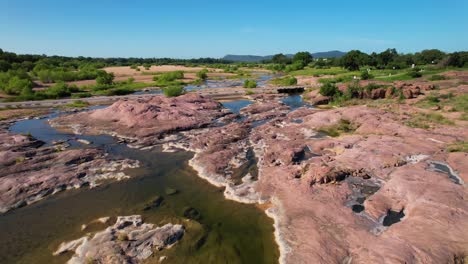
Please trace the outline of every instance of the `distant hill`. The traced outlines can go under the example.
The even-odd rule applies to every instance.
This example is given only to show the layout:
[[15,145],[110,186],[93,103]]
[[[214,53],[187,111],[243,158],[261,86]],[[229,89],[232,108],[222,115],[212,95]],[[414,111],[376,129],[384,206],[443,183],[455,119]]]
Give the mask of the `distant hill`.
[[[268,60],[272,58],[274,56],[272,55],[265,56],[249,55],[226,55],[221,59],[225,60],[237,62],[260,62],[264,60]],[[338,51],[329,51],[325,52],[322,52],[312,53],[313,57],[316,58],[338,58],[343,56],[347,53],[346,52]],[[292,54],[286,54],[286,56],[291,57],[294,55]]]

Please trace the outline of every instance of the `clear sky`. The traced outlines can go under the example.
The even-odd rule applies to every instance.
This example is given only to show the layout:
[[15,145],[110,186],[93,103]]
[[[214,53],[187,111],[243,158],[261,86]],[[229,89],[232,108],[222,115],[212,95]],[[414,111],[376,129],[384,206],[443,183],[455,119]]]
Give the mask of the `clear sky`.
[[264,1],[256,0],[234,0],[228,1],[194,0],[0,0],[0,48],[13,52],[55,55],[107,57],[175,57],[180,58],[203,57],[221,57],[227,54],[244,54],[267,55],[281,52],[290,53],[305,50],[312,52],[318,51],[359,49],[368,52],[394,48],[402,52],[412,52],[430,48],[437,48],[445,51],[468,50],[468,0],[410,0],[374,1],[363,0],[347,1],[325,0],[321,1],[305,0]]

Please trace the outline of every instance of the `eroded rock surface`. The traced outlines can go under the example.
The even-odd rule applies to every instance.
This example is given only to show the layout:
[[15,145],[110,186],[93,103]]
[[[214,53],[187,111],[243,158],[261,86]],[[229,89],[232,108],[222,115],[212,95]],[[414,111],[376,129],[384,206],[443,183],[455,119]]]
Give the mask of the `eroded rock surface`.
[[[164,142],[164,150],[171,151],[178,148],[196,152],[190,163],[200,175],[216,186],[225,186],[225,197],[248,203],[272,203],[266,213],[275,219],[276,236],[281,252],[281,262],[294,263],[449,263],[460,256],[468,255],[468,209],[466,183],[466,153],[449,153],[445,151],[448,144],[468,140],[467,127],[441,125],[430,129],[411,128],[405,124],[412,113],[402,105],[399,113],[361,106],[324,110],[302,108],[292,111],[275,97],[254,97],[254,103],[240,111],[241,118],[228,114],[208,99],[196,99],[214,107],[197,108],[190,113],[195,116],[209,113],[202,126],[194,125],[162,130],[156,127],[158,117],[148,116],[147,126],[134,121],[134,135],[141,135],[144,140],[138,141],[144,145]],[[114,126],[94,117],[97,111],[80,116],[80,124],[87,123],[81,128],[96,126],[96,130],[105,130]],[[430,168],[427,161],[435,161],[449,165],[461,180],[453,181],[448,174]],[[131,108],[134,103],[140,109],[154,109],[151,101],[117,102],[108,109]],[[251,149],[258,162],[255,175],[248,170],[238,172],[251,161],[247,154]],[[130,130],[126,120],[119,118],[115,122],[115,129],[119,133]],[[129,118],[140,119],[141,111],[125,111]],[[58,121],[73,126],[76,115]],[[385,96],[383,90],[374,96]],[[339,132],[330,137],[333,128]],[[148,127],[157,132],[149,133]],[[161,109],[162,114],[170,110]]]
[[119,216],[114,225],[94,234],[90,234],[76,240],[62,243],[54,253],[54,256],[68,252],[74,252],[73,257],[67,262],[71,264],[86,263],[94,262],[92,263],[140,263],[152,255],[155,250],[162,250],[172,245],[181,239],[184,234],[184,227],[180,225],[167,224],[160,227],[156,227],[152,224],[148,223],[144,223],[140,215],[134,215],[130,216]]
[[113,159],[100,150],[94,149],[67,149],[66,143],[62,143],[52,146],[42,146],[44,143],[28,136],[13,134],[1,128],[0,133],[0,174],[0,214],[4,212],[33,203],[45,197],[70,188],[79,188],[85,186],[95,186],[100,181],[109,179],[116,180],[121,180],[129,177],[121,170],[138,166],[137,162],[125,159],[121,160]]
[[[467,253],[468,222],[464,219],[468,216],[467,192],[465,187],[451,181],[447,175],[428,170],[427,159],[446,161],[452,156],[443,151],[445,144],[468,139],[467,129],[446,126],[442,129],[426,130],[408,127],[402,124],[402,116],[376,109],[359,106],[317,112],[303,115],[301,123],[291,122],[291,118],[268,123],[253,130],[250,137],[254,144],[259,162],[259,180],[255,190],[274,199],[280,233],[277,237],[282,244],[284,261],[290,263],[444,263],[452,261],[455,255]],[[354,132],[334,138],[312,136],[320,128],[338,124],[341,120],[348,120],[357,128]],[[315,154],[308,159],[297,159],[306,147]],[[296,118],[300,116],[295,112],[290,113]]]
[[159,143],[164,136],[169,135],[175,132],[204,127],[211,125],[214,120],[229,113],[219,102],[204,98],[196,94],[191,93],[182,96],[169,98],[161,96],[155,96],[151,98],[126,101],[122,100],[115,103],[109,107],[102,109],[65,116],[54,119],[51,123],[54,127],[72,129],[74,133],[108,134],[124,138],[139,145],[149,145]]

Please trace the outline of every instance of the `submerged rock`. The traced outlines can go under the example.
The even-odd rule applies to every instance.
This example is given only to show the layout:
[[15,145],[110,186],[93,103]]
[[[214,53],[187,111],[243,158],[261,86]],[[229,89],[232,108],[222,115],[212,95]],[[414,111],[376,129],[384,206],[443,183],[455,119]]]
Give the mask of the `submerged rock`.
[[183,216],[190,219],[195,220],[199,220],[201,219],[201,215],[199,211],[192,207],[185,207],[183,211]]
[[58,255],[71,251],[75,253],[67,263],[88,263],[91,261],[98,263],[139,263],[151,256],[155,250],[161,250],[172,245],[181,239],[184,234],[184,227],[180,225],[167,224],[161,227],[156,227],[152,224],[144,223],[140,215],[134,215],[130,216],[119,216],[114,225],[109,227],[102,231],[68,242],[63,242],[53,254]]
[[163,197],[159,196],[157,196],[153,198],[148,202],[147,202],[143,208],[144,211],[153,209],[159,207],[164,200]]

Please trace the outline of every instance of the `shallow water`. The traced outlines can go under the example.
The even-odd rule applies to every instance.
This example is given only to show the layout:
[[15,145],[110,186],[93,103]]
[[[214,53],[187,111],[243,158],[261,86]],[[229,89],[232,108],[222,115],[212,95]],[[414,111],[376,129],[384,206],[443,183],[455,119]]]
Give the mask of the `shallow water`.
[[[247,205],[225,200],[221,189],[213,186],[198,177],[193,169],[187,165],[192,154],[187,152],[163,153],[157,149],[144,151],[130,148],[118,143],[111,136],[78,136],[93,142],[92,146],[103,148],[115,156],[140,160],[142,167],[127,171],[133,178],[120,182],[105,183],[94,189],[83,189],[67,191],[51,196],[37,203],[12,211],[0,216],[0,263],[62,263],[70,258],[70,254],[57,257],[51,256],[61,242],[78,238],[86,234],[80,230],[81,225],[103,216],[112,216],[138,214],[143,215],[145,221],[157,224],[171,223],[182,223],[188,229],[183,239],[172,248],[157,252],[150,261],[156,263],[160,255],[168,256],[167,263],[277,263],[279,253],[273,237],[273,222],[259,209],[252,205]],[[71,140],[72,147],[89,147],[73,141],[74,135],[61,133],[51,128],[42,119],[19,121],[10,130],[19,133],[28,133],[50,144],[53,139]],[[189,206],[201,213],[198,221],[187,220],[182,216]],[[162,196],[164,200],[160,206],[149,210],[143,210],[145,204],[158,196]],[[177,189],[177,194],[170,195],[166,192],[168,188]],[[95,230],[105,229],[104,225]]]
[[295,110],[296,109],[304,106],[307,107],[311,107],[313,106],[304,101],[303,100],[302,96],[299,94],[292,94],[282,99],[281,102],[282,102],[292,108],[291,109],[291,110]]
[[463,181],[456,173],[451,167],[446,164],[442,162],[433,161],[429,161],[429,170],[431,170],[436,172],[443,173],[447,174],[450,180],[456,184],[461,185],[463,185]]
[[241,109],[251,104],[253,104],[253,102],[249,100],[233,100],[235,101],[230,101],[222,102],[221,104],[226,108],[230,110],[234,113],[239,114]]

